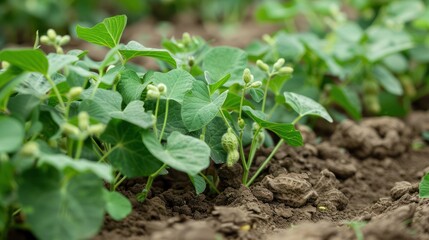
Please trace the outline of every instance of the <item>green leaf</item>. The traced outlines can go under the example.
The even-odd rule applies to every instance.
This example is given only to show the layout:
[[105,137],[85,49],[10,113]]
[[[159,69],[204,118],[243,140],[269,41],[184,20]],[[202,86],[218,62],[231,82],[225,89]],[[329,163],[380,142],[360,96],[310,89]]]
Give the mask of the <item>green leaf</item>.
[[[240,107],[241,96],[236,94],[232,92],[228,92],[226,99],[222,107],[223,109],[232,110],[236,110],[238,111]],[[244,99],[243,104],[243,106],[249,106],[253,107],[252,103],[246,99]]]
[[129,200],[124,196],[120,193],[115,191],[111,192],[105,189],[103,191],[104,199],[106,203],[106,210],[107,212],[114,220],[119,221],[123,219],[130,214],[132,210],[132,206]]
[[[139,77],[135,71],[131,70],[126,70],[121,73],[121,77],[119,82],[117,86],[119,91],[123,98],[124,102],[128,104],[129,103],[134,100],[140,100],[143,92],[146,87],[149,83],[149,81],[145,81]],[[145,77],[151,74],[147,73],[144,75],[144,79]]]
[[127,22],[127,16],[123,15],[116,16],[104,19],[103,22],[99,23],[94,26],[90,28],[84,27],[77,25],[76,30],[77,36],[81,39],[91,43],[112,48],[119,44],[122,34]]
[[355,92],[350,89],[347,89],[347,87],[341,86],[332,86],[332,88],[330,92],[330,97],[334,103],[335,103],[342,107],[350,116],[356,120],[357,120],[361,119],[362,115],[361,114],[362,109],[361,107],[361,103],[358,96]]
[[118,120],[111,120],[108,125],[105,132],[101,135],[100,139],[108,143],[112,144],[112,149],[108,157],[108,159],[112,166],[120,170],[122,174],[128,177],[148,176],[158,170],[162,165],[146,148],[141,139],[141,135],[139,132],[139,128],[129,123]]
[[152,80],[154,84],[158,84],[162,83],[167,86],[167,93],[161,97],[164,99],[173,100],[177,102],[182,103],[186,92],[190,90],[193,85],[192,85],[195,80],[193,76],[186,71],[181,69],[175,69],[165,73],[161,73],[157,72],[153,74]]
[[205,169],[209,166],[210,149],[205,142],[193,137],[176,132],[171,133],[167,140],[167,144],[164,148],[152,133],[144,132],[143,137],[143,142],[151,153],[158,159],[174,169],[181,171],[193,176],[196,175],[201,171]]
[[429,198],[429,173],[427,173],[422,179],[419,185],[419,197],[422,198]]
[[399,52],[413,48],[414,44],[412,38],[409,34],[404,31],[397,31],[381,27],[371,27],[368,31],[369,44],[366,50],[366,58],[372,63],[376,62],[391,54],[399,53]]
[[9,111],[11,112],[13,116],[18,118],[22,121],[25,122],[27,119],[32,113],[35,108],[40,104],[40,100],[36,97],[32,95],[26,94],[21,94],[14,96],[9,99],[8,106]]
[[185,125],[189,131],[194,131],[200,129],[206,125],[217,115],[227,96],[227,91],[221,94],[213,99],[210,96],[209,90],[207,86],[204,82],[200,81],[195,81],[192,88],[189,92],[185,94],[181,114],[183,121]]
[[228,87],[235,83],[241,83],[243,71],[247,65],[247,54],[242,50],[237,48],[227,47],[216,47],[209,50],[205,55],[202,67],[204,71],[208,71],[211,77],[216,80],[220,80],[228,74],[231,74],[230,80],[223,85]]
[[153,126],[153,122],[152,115],[144,111],[144,102],[140,101],[131,101],[126,107],[123,111],[110,112],[109,115],[114,118],[123,120],[131,123],[144,129],[150,128]]
[[66,155],[60,154],[43,154],[38,161],[38,165],[48,164],[52,166],[61,171],[68,170],[72,170],[76,172],[83,173],[88,171],[94,174],[108,182],[113,182],[112,168],[108,165],[103,163],[92,162],[85,159],[81,159],[77,161]]
[[55,73],[60,70],[66,66],[79,60],[79,58],[75,56],[71,55],[59,54],[52,53],[47,56],[47,58],[49,63],[49,67],[48,74],[51,75]]
[[212,79],[209,77],[209,73],[206,71],[204,73],[206,81],[209,83],[210,93],[211,94],[212,94],[218,89],[224,85],[229,79],[231,76],[231,74],[228,74],[226,75],[221,79],[215,82],[209,81]]
[[16,67],[11,66],[5,70],[6,71],[0,72],[0,89],[5,85],[15,78],[20,74],[22,73],[22,70]]
[[401,84],[399,80],[391,73],[384,67],[380,65],[378,65],[373,68],[373,73],[374,77],[383,88],[388,92],[392,94],[397,95],[399,96],[403,94],[403,89]]
[[175,68],[177,67],[176,61],[168,51],[163,49],[149,48],[144,47],[144,46],[139,43],[134,41],[130,41],[127,45],[123,46],[119,51],[123,57],[125,61],[128,61],[133,58],[142,56],[145,57],[150,57],[158,59],[166,62]]
[[421,133],[423,140],[428,141],[429,141],[429,131],[423,131],[425,132],[422,132],[422,135]]
[[24,139],[25,133],[23,125],[17,120],[13,118],[5,116],[0,116],[0,153],[6,153],[13,152],[19,149]]
[[284,92],[285,100],[288,105],[296,112],[298,113],[300,117],[306,116],[307,115],[311,115],[318,116],[323,118],[329,122],[332,122],[333,120],[324,107],[312,99],[305,96],[290,92]]
[[[181,115],[181,109],[182,107],[178,102],[174,101],[169,101],[169,106],[168,110],[167,123],[165,127],[164,137],[166,137],[172,132],[177,131],[187,135],[188,131],[183,122]],[[158,130],[162,129],[165,115],[166,105],[166,100],[161,100],[160,102],[157,121],[157,126]]]
[[243,111],[262,127],[267,129],[273,132],[283,139],[285,142],[291,146],[303,146],[303,140],[301,135],[299,131],[295,129],[294,124],[278,123],[270,122],[266,120],[266,115],[260,111],[253,110],[253,109],[247,106],[243,106]]
[[48,72],[49,63],[47,58],[43,52],[39,50],[35,49],[6,49],[1,51],[0,52],[0,61],[7,61],[12,65],[20,68],[25,71],[36,72],[46,75]]
[[425,5],[422,1],[418,0],[408,0],[406,1],[395,1],[389,2],[389,3],[386,8],[386,16],[387,20],[395,22],[397,24],[402,24],[413,20],[417,18],[423,13],[425,9]]
[[212,160],[217,164],[225,163],[226,162],[227,154],[222,145],[221,141],[223,134],[227,132],[227,128],[222,118],[218,117],[215,117],[207,126],[206,128],[205,141],[207,143],[211,150],[211,154],[210,155]]
[[91,238],[98,232],[102,225],[104,216],[103,182],[92,174],[87,173],[75,175],[70,179],[62,175],[55,169],[51,167],[46,168],[33,168],[23,173],[19,182],[18,197],[22,211],[26,218],[26,223],[38,239],[61,239],[66,240],[87,239]]
[[204,192],[206,188],[206,184],[207,185],[203,177],[202,177],[198,175],[193,176],[189,175],[189,177],[195,189],[197,195],[198,195]]
[[272,92],[277,96],[280,95],[282,89],[284,85],[291,77],[291,75],[275,75],[269,82],[269,87]]
[[254,89],[255,88],[251,88],[249,91],[250,94],[253,100],[258,103],[263,100],[264,95],[264,91],[260,88]]
[[109,122],[111,118],[110,113],[115,112],[121,111],[121,107],[122,99],[121,95],[117,92],[103,89],[97,89],[96,93],[92,96],[93,89],[89,89],[84,91],[81,95],[82,99],[84,99],[79,106],[79,111],[84,111],[88,112],[90,116],[105,124]]

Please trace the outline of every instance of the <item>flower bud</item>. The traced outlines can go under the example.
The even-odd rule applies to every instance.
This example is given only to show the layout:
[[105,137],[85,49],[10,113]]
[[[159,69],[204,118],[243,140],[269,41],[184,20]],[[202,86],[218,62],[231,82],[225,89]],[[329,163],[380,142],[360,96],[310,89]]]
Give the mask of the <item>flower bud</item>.
[[251,78],[253,78],[251,73],[249,69],[247,67],[245,70],[244,68],[243,75],[243,80],[246,84],[251,82],[253,79]]
[[81,133],[80,132],[79,128],[69,123],[64,123],[62,126],[62,128],[63,132],[67,135],[77,136]]
[[69,99],[73,99],[79,97],[82,92],[83,92],[83,88],[81,87],[72,87],[67,94],[67,98]]
[[364,99],[364,105],[365,105],[367,110],[372,113],[379,113],[381,109],[378,97],[377,95],[367,94],[368,95],[364,95],[363,101]]
[[25,156],[38,156],[40,151],[39,150],[38,144],[35,142],[29,142],[25,144],[24,144],[20,151],[21,154]]
[[89,125],[89,121],[90,117],[88,113],[84,111],[78,114],[78,125],[81,130],[85,130],[88,129]]
[[263,40],[267,43],[271,45],[274,44],[274,40],[270,35],[266,34],[265,33],[262,37]]
[[259,58],[256,62],[256,64],[258,67],[259,68],[264,71],[268,72],[269,70],[269,66],[261,60]]
[[149,84],[146,88],[149,90],[158,91],[158,87],[152,84]]
[[261,127],[260,126],[258,123],[254,122],[253,121],[252,128],[253,133],[254,132]]
[[190,34],[188,32],[184,32],[182,36],[182,41],[185,46],[186,46],[192,42],[192,40]]
[[65,45],[69,43],[71,39],[69,35],[65,35],[61,37],[58,43],[59,43],[60,46]]
[[225,151],[229,152],[228,153],[232,151],[237,150],[238,146],[238,140],[236,136],[233,132],[232,128],[228,128],[227,132],[224,134],[223,135],[221,139],[221,143]]
[[363,82],[363,90],[364,94],[374,95],[378,94],[379,90],[379,87],[376,81],[368,80],[367,80]]
[[100,135],[105,131],[106,127],[107,126],[101,123],[97,123],[99,124],[96,124],[89,126],[88,131],[89,134],[92,135]]
[[49,37],[45,35],[42,35],[40,38],[40,42],[43,44],[48,45],[51,43]]
[[252,83],[251,83],[249,87],[252,88],[260,88],[262,86],[262,82],[260,81],[256,81]]
[[292,74],[294,70],[292,67],[286,66],[285,67],[281,67],[278,71],[279,74],[284,75]]
[[158,99],[160,97],[160,93],[158,89],[156,90],[148,90],[147,93],[147,99],[154,100]]
[[10,67],[10,63],[6,61],[2,61],[1,64],[2,69],[8,69],[6,68]]
[[273,66],[274,70],[276,71],[280,69],[284,64],[285,63],[285,59],[284,58],[280,58],[280,60],[279,58]]
[[165,84],[161,83],[157,85],[157,88],[160,94],[166,94],[167,90],[167,86]]
[[56,31],[52,29],[48,29],[47,34],[48,38],[52,41],[55,41],[57,36],[56,32],[54,32]]
[[245,125],[245,123],[244,119],[240,118],[238,120],[238,127],[239,125],[240,129],[244,129]]
[[194,66],[195,62],[195,60],[193,56],[189,56],[188,59],[188,64],[190,67]]

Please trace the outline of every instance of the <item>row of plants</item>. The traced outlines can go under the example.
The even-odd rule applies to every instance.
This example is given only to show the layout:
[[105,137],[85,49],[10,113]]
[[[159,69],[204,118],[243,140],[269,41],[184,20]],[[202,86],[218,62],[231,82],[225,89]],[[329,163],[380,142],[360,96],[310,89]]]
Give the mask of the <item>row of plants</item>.
[[[211,47],[203,39],[184,34],[182,39],[164,40],[162,49],[146,48],[134,40],[122,45],[120,40],[127,21],[126,16],[120,15],[106,19],[92,27],[76,26],[76,34],[81,39],[110,49],[102,61],[93,61],[85,50],[71,50],[65,53],[63,46],[70,41],[70,36],[60,36],[52,29],[36,40],[33,49],[5,49],[0,52],[2,67],[0,74],[0,208],[0,230],[2,238],[6,238],[10,228],[28,229],[39,239],[83,239],[92,237],[100,230],[106,213],[116,220],[121,220],[131,212],[130,200],[115,190],[128,178],[146,177],[148,181],[136,199],[145,201],[155,178],[166,174],[173,169],[187,174],[197,194],[207,191],[217,192],[218,177],[205,171],[212,161],[216,164],[225,164],[230,167],[237,163],[243,166],[242,183],[248,187],[253,183],[283,143],[295,146],[303,145],[301,134],[294,126],[303,117],[314,115],[332,121],[331,117],[321,105],[306,96],[282,90],[294,70],[281,57],[272,64],[266,64],[261,60],[249,62],[247,53],[241,49],[229,47]],[[293,120],[288,122],[275,122],[271,120],[276,111],[269,103],[273,96],[284,101],[280,104],[294,109]],[[275,148],[254,173],[250,171],[257,150],[264,143]],[[131,62],[135,57],[149,57],[158,60],[160,71],[147,70]],[[40,44],[50,46],[55,52],[46,54],[39,49]],[[274,142],[272,136],[278,136],[279,142]]]

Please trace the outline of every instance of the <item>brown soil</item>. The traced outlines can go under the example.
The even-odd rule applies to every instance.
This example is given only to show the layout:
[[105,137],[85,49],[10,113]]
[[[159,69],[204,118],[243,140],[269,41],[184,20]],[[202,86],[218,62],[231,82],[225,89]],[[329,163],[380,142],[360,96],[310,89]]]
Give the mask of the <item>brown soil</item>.
[[[429,130],[427,123],[429,112],[417,112],[410,115],[406,121],[386,117],[365,119],[359,124],[349,121],[338,124],[329,138],[317,143],[313,133],[308,133],[304,147],[294,148],[284,145],[262,175],[249,189],[239,184],[241,168],[238,164],[231,169],[222,166],[217,172],[221,179],[221,194],[217,195],[208,193],[197,196],[185,175],[177,172],[157,179],[149,199],[143,203],[136,202],[135,195],[143,189],[144,179],[129,180],[118,189],[128,196],[133,204],[133,213],[123,221],[117,222],[107,218],[102,232],[94,239],[176,239],[305,239],[324,240],[357,239],[356,233],[350,226],[358,221],[366,223],[358,232],[367,240],[388,239],[402,240],[417,239],[429,239],[429,200],[418,198],[418,183],[429,165],[429,146],[417,150],[411,148],[412,142],[420,140],[417,133],[422,130]],[[257,162],[262,162],[272,149],[261,149]]]

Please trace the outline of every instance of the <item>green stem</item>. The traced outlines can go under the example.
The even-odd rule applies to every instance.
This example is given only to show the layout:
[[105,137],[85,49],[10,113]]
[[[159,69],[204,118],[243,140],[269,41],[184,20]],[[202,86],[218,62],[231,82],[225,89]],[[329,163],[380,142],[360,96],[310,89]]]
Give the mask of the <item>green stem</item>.
[[263,100],[262,104],[262,108],[261,110],[264,114],[265,109],[266,99],[267,99],[268,89],[269,83],[271,79],[271,74],[269,74],[268,77],[265,87],[264,92]]
[[256,152],[257,146],[257,137],[261,129],[261,127],[259,127],[255,132],[252,139],[251,146],[247,162],[247,166],[246,167],[244,170],[243,179],[242,177],[243,184],[246,184],[248,179],[248,175],[253,162],[254,157]]
[[248,169],[247,164],[244,152],[243,141],[242,141],[243,139],[244,131],[242,128],[240,131],[239,140],[239,144],[240,156],[242,160],[242,164],[244,168],[244,169]]
[[123,176],[120,180],[116,182],[113,188],[113,191],[115,191],[120,184],[125,180],[128,178],[125,176]]
[[268,157],[258,169],[256,172],[248,182],[246,183],[245,184],[246,187],[249,187],[259,175],[262,171],[263,170],[264,170],[266,166],[270,161],[278,150],[283,143],[284,141],[282,138],[277,144]]
[[166,102],[165,112],[163,124],[159,138],[159,142],[161,142],[167,123],[169,108],[169,99],[167,99]]
[[77,143],[77,147],[75,157],[73,158],[78,159],[79,159],[81,155],[83,147],[84,139],[79,139]]
[[70,138],[67,138],[67,155],[71,157],[72,157],[73,148],[74,144],[74,140]]
[[156,102],[155,112],[154,117],[155,115],[155,122],[153,126],[153,130],[156,137],[157,139],[158,137],[157,121],[157,120],[159,108],[160,98],[158,98]]
[[209,185],[217,194],[220,194],[220,192],[212,181],[208,178],[204,174],[200,172],[199,174]]
[[242,108],[244,100],[245,94],[245,86],[242,90],[242,94],[240,104],[239,111],[239,115],[238,119],[240,120],[242,115]]
[[294,121],[290,124],[294,125],[303,117],[301,115],[299,116],[293,120]]
[[227,127],[232,129],[231,124],[230,126],[229,122],[221,109],[219,109],[219,111],[222,117],[225,122],[225,123],[227,126]]
[[60,93],[56,85],[49,75],[47,74],[46,73],[45,77],[48,81],[52,88],[54,92],[54,93],[56,96],[63,111],[64,109],[65,111],[65,105]]
[[272,108],[271,107],[269,114],[268,112],[268,116],[267,119],[269,120],[271,119],[273,114],[274,114],[276,109],[277,109],[279,105],[276,101],[274,105]]
[[154,180],[167,166],[167,164],[163,164],[156,172],[149,176],[145,187],[140,194],[137,195],[137,200],[141,202],[145,201],[150,190],[152,186]]
[[102,162],[105,161],[108,156],[115,150],[121,146],[119,145],[115,145],[115,146],[108,151],[108,152],[104,154],[102,158],[100,158],[98,162]]

